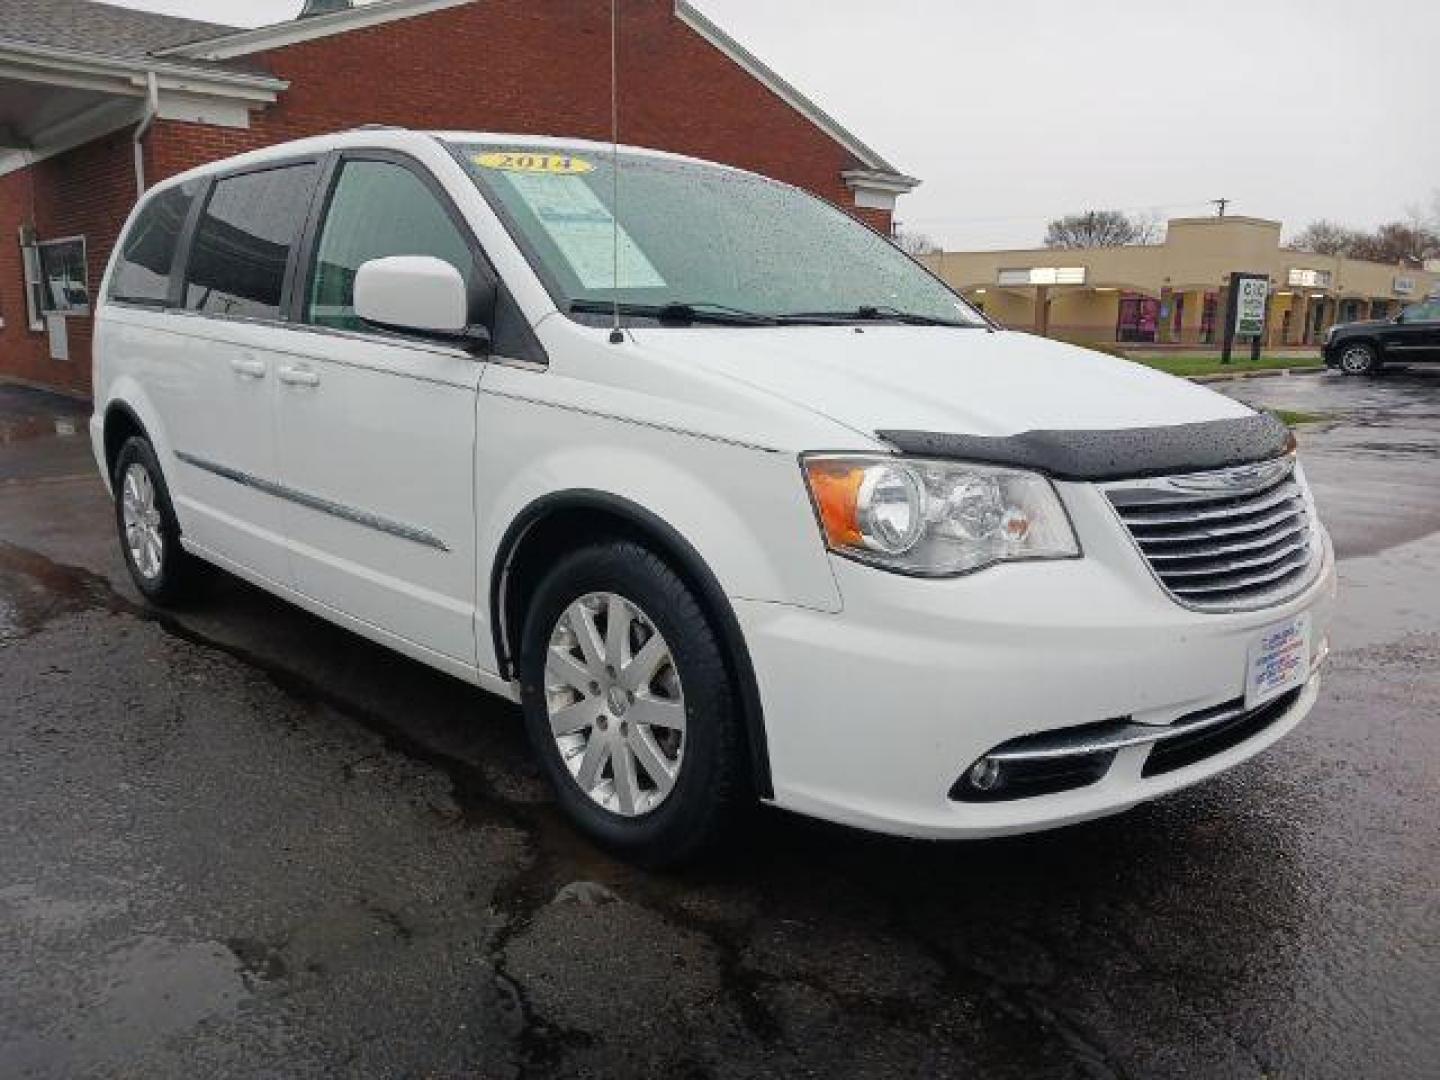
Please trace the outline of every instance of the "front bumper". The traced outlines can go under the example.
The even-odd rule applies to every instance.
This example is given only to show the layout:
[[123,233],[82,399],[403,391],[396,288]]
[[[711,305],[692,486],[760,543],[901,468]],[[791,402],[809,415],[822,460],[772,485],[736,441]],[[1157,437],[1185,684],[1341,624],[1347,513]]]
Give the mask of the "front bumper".
[[[1299,723],[1315,702],[1335,590],[1335,560],[1326,536],[1321,572],[1304,591],[1284,604],[1257,611],[1221,614],[1187,611],[1165,596],[1118,530],[1080,529],[1085,559],[1008,565],[944,581],[905,578],[836,558],[832,562],[846,607],[834,614],[772,604],[736,601],[764,704],[775,804],[803,813],[881,832],[920,837],[981,837],[1048,828],[1112,813],[1219,773],[1272,744]],[[1129,726],[1168,725],[1243,699],[1249,646],[1263,629],[1308,610],[1312,618],[1312,669],[1301,691],[1256,733],[1182,766],[1144,775],[1154,740],[1117,746],[1100,779],[1073,789],[998,801],[963,801],[950,793],[963,772],[985,754],[1014,739],[1123,718]]]

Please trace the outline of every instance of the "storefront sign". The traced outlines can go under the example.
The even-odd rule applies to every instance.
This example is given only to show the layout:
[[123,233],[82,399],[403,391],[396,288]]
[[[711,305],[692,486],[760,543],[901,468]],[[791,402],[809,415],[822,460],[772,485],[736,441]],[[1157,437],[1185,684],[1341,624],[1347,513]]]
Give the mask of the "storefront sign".
[[1307,288],[1329,288],[1333,277],[1330,270],[1294,267],[1289,269],[1287,281],[1289,285]]
[[1242,337],[1258,336],[1264,332],[1266,305],[1270,282],[1264,277],[1240,276],[1235,306],[1235,335]]

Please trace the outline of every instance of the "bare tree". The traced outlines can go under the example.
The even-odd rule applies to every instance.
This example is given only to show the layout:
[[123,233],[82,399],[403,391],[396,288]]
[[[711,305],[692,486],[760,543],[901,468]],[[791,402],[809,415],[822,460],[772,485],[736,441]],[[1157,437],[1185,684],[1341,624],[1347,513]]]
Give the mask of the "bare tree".
[[1044,240],[1045,247],[1064,249],[1092,247],[1110,247],[1153,242],[1158,230],[1153,222],[1132,219],[1119,210],[1091,210],[1080,213],[1067,215],[1049,222]]
[[1409,211],[1410,220],[1386,223],[1372,232],[1351,229],[1325,219],[1313,222],[1287,244],[1290,249],[1383,263],[1419,266],[1427,259],[1440,258],[1440,222],[1429,222],[1417,208]]
[[1291,250],[1304,251],[1323,255],[1340,256],[1350,255],[1363,236],[1357,231],[1328,220],[1321,219],[1311,223],[1285,245]]
[[1408,222],[1417,227],[1428,230],[1440,236],[1440,186],[1431,190],[1428,206],[1424,207],[1413,205],[1407,207],[1406,214]]
[[1157,212],[1151,211],[1141,214],[1132,215],[1130,220],[1136,231],[1136,238],[1132,243],[1149,246],[1163,243],[1166,232],[1165,222]]
[[1423,225],[1410,222],[1392,222],[1381,226],[1372,234],[1361,235],[1350,253],[1353,257],[1375,262],[1401,264],[1418,267],[1427,259],[1440,257],[1440,235]]
[[892,235],[893,242],[907,253],[913,256],[917,256],[936,253],[942,250],[939,244],[923,233],[911,231],[902,227],[897,223]]

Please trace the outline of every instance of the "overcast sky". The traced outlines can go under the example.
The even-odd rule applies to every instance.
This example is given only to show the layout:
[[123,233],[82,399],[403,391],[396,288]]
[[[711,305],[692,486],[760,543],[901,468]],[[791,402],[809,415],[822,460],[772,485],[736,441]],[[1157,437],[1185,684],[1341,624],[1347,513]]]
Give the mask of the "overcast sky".
[[[702,10],[899,168],[923,179],[923,186],[901,199],[897,218],[953,248],[1036,245],[1049,218],[1073,210],[1111,207],[1172,217],[1213,212],[1207,199],[1231,198],[1230,212],[1282,219],[1292,232],[1318,216],[1366,227],[1400,217],[1440,195],[1440,4],[1430,0],[1392,0],[1378,7],[1349,0],[1010,0],[986,3],[945,0],[697,0]],[[243,26],[293,18],[300,0],[121,0],[127,5]]]

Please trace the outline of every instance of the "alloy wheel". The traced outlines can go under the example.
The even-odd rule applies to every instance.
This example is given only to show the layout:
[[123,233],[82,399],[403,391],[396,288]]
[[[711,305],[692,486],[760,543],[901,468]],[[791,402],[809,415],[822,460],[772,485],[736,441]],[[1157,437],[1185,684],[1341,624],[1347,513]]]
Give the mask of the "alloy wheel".
[[545,665],[545,698],[552,736],[569,773],[583,792],[602,808],[625,817],[640,817],[653,811],[672,793],[683,763],[687,708],[672,651],[654,622],[638,606],[615,593],[603,592],[581,596],[562,612],[550,636]]
[[1363,374],[1371,368],[1373,361],[1369,348],[1365,346],[1354,346],[1345,350],[1340,356],[1340,365],[1343,371],[1353,374]]
[[126,545],[133,565],[141,576],[149,582],[160,575],[164,554],[164,543],[160,512],[157,504],[155,487],[148,471],[138,462],[129,465],[122,480],[122,518]]

